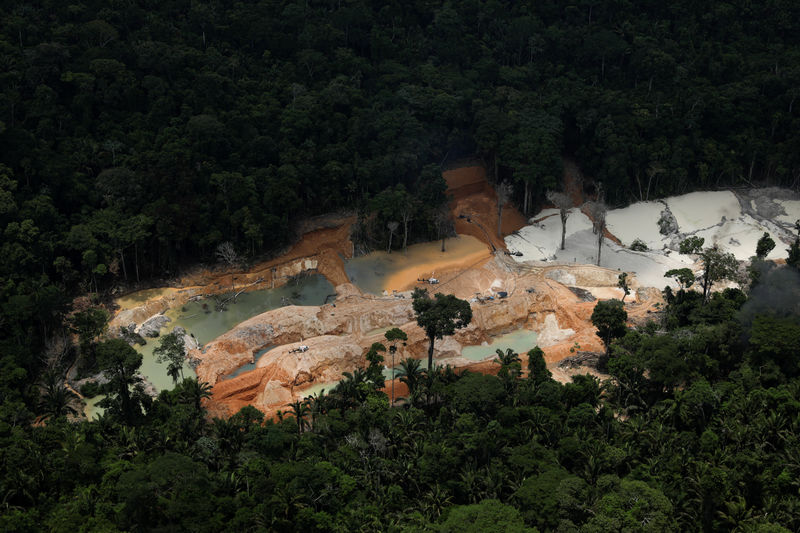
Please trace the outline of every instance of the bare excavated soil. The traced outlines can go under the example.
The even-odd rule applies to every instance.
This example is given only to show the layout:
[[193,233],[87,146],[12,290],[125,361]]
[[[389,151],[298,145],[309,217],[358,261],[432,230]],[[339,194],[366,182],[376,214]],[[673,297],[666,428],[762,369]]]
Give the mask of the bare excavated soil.
[[[455,228],[457,233],[471,235],[492,246],[498,250],[507,250],[503,238],[497,236],[497,196],[494,189],[487,181],[485,169],[480,166],[469,166],[445,171],[443,175],[448,186],[448,193],[452,198],[450,202],[450,209],[455,221]],[[501,232],[503,236],[508,235],[524,226],[526,222],[525,218],[511,203],[503,207]]]
[[[239,287],[251,283],[254,289],[266,288],[302,271],[313,268],[337,287],[336,304],[279,308],[251,318],[190,355],[198,362],[198,378],[213,384],[213,396],[207,403],[209,416],[229,416],[245,405],[255,406],[270,416],[293,400],[304,397],[309,388],[338,380],[342,373],[364,365],[364,355],[373,342],[382,341],[382,330],[399,326],[410,337],[401,357],[425,358],[427,354],[427,339],[414,320],[409,294],[382,297],[365,294],[348,282],[342,257],[351,257],[353,247],[348,235],[354,217],[343,217],[339,223],[310,229],[281,257],[263,262],[246,271],[235,273]],[[482,167],[475,166],[445,171],[457,233],[471,235],[500,251],[493,255],[487,252],[474,254],[435,272],[442,282],[432,290],[472,300],[473,320],[469,327],[435,343],[437,362],[484,373],[496,373],[499,367],[490,360],[477,362],[461,357],[461,348],[491,341],[494,337],[522,328],[535,332],[556,379],[569,381],[571,372],[555,371],[555,363],[571,354],[577,345],[582,350],[599,351],[603,349],[589,318],[596,302],[584,302],[559,281],[566,271],[570,284],[584,288],[600,298],[613,296],[617,272],[588,265],[555,265],[535,266],[517,263],[504,255],[505,245],[497,233],[497,199]],[[188,295],[229,291],[231,272],[200,271],[181,280],[182,290],[155,291],[146,295],[126,297],[121,323],[144,314],[148,316],[185,301]],[[644,320],[658,298],[642,291],[640,299],[627,305],[633,319]],[[512,205],[503,208],[502,234],[506,235],[522,227],[527,221]],[[229,379],[224,378],[253,359],[256,353],[268,346],[276,346],[257,361],[256,368]],[[476,294],[486,295],[501,290],[508,293],[507,298],[484,303],[473,300]],[[395,397],[407,395],[404,385],[395,380]],[[411,287],[404,278],[391,281],[394,287]],[[306,352],[292,352],[301,345],[310,347]],[[391,384],[387,379],[385,393],[390,394]],[[524,369],[527,355],[521,354]]]

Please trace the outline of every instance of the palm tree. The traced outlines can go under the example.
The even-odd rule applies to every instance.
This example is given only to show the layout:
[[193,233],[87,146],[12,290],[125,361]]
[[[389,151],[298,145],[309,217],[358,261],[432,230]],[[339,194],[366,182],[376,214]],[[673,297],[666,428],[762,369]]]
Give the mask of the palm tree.
[[202,411],[202,400],[212,396],[212,387],[206,382],[199,381],[195,378],[187,378],[183,380],[179,394],[181,401],[188,404],[192,404],[198,413]]
[[508,367],[515,363],[520,363],[521,360],[517,353],[512,349],[508,348],[505,353],[500,349],[496,350],[497,355],[497,359],[494,360],[494,362],[499,364],[503,367]]
[[367,393],[366,387],[364,386],[367,382],[367,374],[362,368],[356,368],[352,373],[348,372],[343,372],[344,379],[339,382],[334,389],[334,392],[339,398],[345,408],[360,404],[366,399]]
[[296,400],[286,406],[291,407],[291,411],[295,418],[297,425],[298,435],[302,434],[302,433],[307,426],[308,422],[305,417],[309,414],[310,410],[308,404],[304,401]]
[[426,373],[421,367],[421,361],[407,357],[405,360],[401,361],[397,375],[400,381],[408,386],[410,396],[414,396],[422,382]]
[[73,415],[77,415],[77,410],[70,404],[76,397],[74,393],[62,385],[54,385],[46,388],[40,402],[40,408],[43,414],[49,415],[54,418],[69,414]]
[[325,389],[323,389],[319,392],[305,397],[304,402],[308,405],[311,417],[311,426],[313,427],[319,414],[324,414],[327,410],[327,406],[329,398],[325,393]]
[[[505,353],[501,349],[496,349],[497,357],[493,362],[500,364],[501,366],[498,376],[503,381],[504,385],[510,394],[513,390],[516,384],[516,380],[521,374],[521,360],[516,352],[512,349],[508,348]],[[510,395],[509,398],[516,398],[516,395]]]
[[42,395],[39,406],[43,414],[56,418],[68,414],[77,415],[76,409],[70,403],[77,397],[74,392],[65,387],[63,381],[53,369],[44,373],[44,382],[41,388]]

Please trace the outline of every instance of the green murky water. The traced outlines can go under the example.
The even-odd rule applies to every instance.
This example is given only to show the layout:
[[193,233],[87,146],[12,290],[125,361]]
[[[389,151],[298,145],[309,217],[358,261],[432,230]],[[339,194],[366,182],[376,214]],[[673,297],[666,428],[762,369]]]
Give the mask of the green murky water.
[[[169,333],[177,326],[183,327],[188,333],[193,334],[201,346],[213,340],[249,318],[284,305],[322,305],[335,291],[331,283],[321,275],[316,274],[300,277],[278,288],[244,293],[237,297],[236,303],[228,302],[226,310],[217,312],[215,298],[210,298],[188,303],[181,307],[171,309],[164,314],[171,319],[160,331],[161,335]],[[140,371],[159,391],[173,388],[173,382],[166,372],[166,365],[157,363],[153,351],[159,344],[159,338],[147,338],[147,345],[133,347],[144,357]],[[96,404],[102,396],[98,396],[87,403],[84,413],[90,419],[100,411]],[[183,377],[196,377],[195,371],[186,363],[183,369]]]
[[[329,295],[336,294],[333,285],[323,276],[315,274],[301,277],[281,287],[245,293],[238,296],[235,305],[232,301],[227,304],[227,310],[220,312],[215,310],[215,300],[211,298],[193,302],[189,302],[182,307],[169,310],[166,314],[172,320],[165,329],[170,331],[176,326],[182,326],[187,332],[192,333],[201,345],[208,343],[231,329],[238,324],[254,316],[280,307],[285,304],[292,305],[322,305]],[[227,295],[219,298],[224,300]]]
[[102,395],[98,395],[94,397],[89,399],[85,399],[86,405],[84,409],[84,412],[88,420],[93,420],[96,416],[100,416],[104,413],[105,409],[100,407],[97,404],[106,396]]
[[[463,348],[461,356],[476,361],[481,361],[495,356],[497,349],[505,350],[510,348],[519,354],[525,354],[537,345],[537,336],[535,332],[523,328],[515,331],[495,337],[490,344],[483,346],[468,346]],[[324,389],[326,393],[330,393],[339,381],[316,384],[303,391],[303,398],[317,393],[318,394]],[[384,378],[388,381],[392,379],[392,368],[386,365],[383,370]],[[427,370],[427,357],[420,360],[422,369]],[[400,368],[395,366],[394,375],[396,379]],[[396,357],[395,361],[397,366],[403,357]],[[385,362],[390,364],[391,358],[385,355]]]
[[509,348],[520,354],[524,354],[536,346],[537,336],[535,332],[524,329],[521,329],[493,338],[489,345],[469,346],[462,348],[462,356],[469,359],[477,361],[481,361],[496,355],[496,350],[500,349],[504,351]]
[[238,368],[234,371],[221,379],[225,380],[230,379],[250,370],[254,370],[256,367],[259,359],[265,354],[277,346],[272,345],[257,352],[254,356],[254,360],[252,363],[248,363]]

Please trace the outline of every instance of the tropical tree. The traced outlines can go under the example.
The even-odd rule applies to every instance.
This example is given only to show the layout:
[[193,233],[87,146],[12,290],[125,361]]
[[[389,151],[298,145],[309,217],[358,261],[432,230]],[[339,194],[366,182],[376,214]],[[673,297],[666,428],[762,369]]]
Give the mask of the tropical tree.
[[387,251],[390,255],[392,246],[392,239],[394,234],[397,230],[399,226],[399,223],[395,221],[391,221],[387,223],[387,228],[389,231],[389,238]]
[[696,280],[694,272],[688,268],[682,268],[680,269],[672,269],[667,271],[664,275],[666,277],[671,277],[676,279],[682,290],[686,290],[693,285]]
[[604,234],[606,225],[606,219],[607,207],[601,199],[596,201],[591,201],[584,204],[583,208],[589,215],[593,223],[593,230],[597,237],[597,244],[598,248],[597,259],[597,265],[600,266],[602,246],[604,238]]
[[497,358],[492,361],[501,365],[498,376],[503,382],[510,396],[513,396],[513,388],[517,379],[521,374],[521,360],[518,354],[513,349],[509,348],[504,352],[500,349],[496,349]]
[[424,330],[429,341],[428,360],[428,368],[432,368],[433,364],[434,343],[437,338],[441,339],[446,335],[452,335],[458,329],[466,327],[472,319],[472,311],[469,302],[457,298],[453,295],[435,294],[434,300],[430,298],[426,289],[416,288],[412,296],[413,300],[412,307],[415,312],[418,325]]
[[106,310],[98,307],[92,307],[76,313],[69,319],[70,330],[78,335],[80,351],[81,355],[84,359],[83,363],[86,368],[94,368],[95,350],[95,342],[107,329],[107,325],[110,315]]
[[595,307],[591,316],[591,320],[593,324],[597,329],[597,335],[604,343],[606,356],[608,354],[610,345],[613,340],[624,335],[627,330],[627,313],[621,300],[612,299],[598,302]]
[[182,402],[192,405],[197,413],[202,413],[202,400],[212,397],[212,386],[206,382],[193,378],[184,378],[179,387],[179,397]]
[[68,414],[76,415],[77,411],[71,404],[77,397],[74,392],[66,387],[62,378],[53,369],[49,369],[44,373],[39,406],[39,408],[42,414],[55,418]]
[[528,360],[527,366],[528,374],[528,379],[536,383],[538,383],[549,380],[553,374],[548,370],[544,356],[544,351],[539,347],[537,346],[527,352]]
[[548,191],[546,194],[547,199],[558,209],[562,225],[561,242],[561,250],[565,250],[565,244],[566,222],[569,215],[569,210],[572,206],[572,203],[568,195],[564,193],[555,191]]
[[105,399],[100,402],[101,407],[109,408],[120,413],[127,424],[131,426],[141,413],[142,379],[138,371],[142,362],[142,355],[137,352],[122,339],[111,339],[98,345],[97,350],[98,365],[108,379],[108,383],[103,387],[107,395]]
[[679,249],[680,253],[685,254],[690,254],[699,253],[702,251],[702,247],[705,241],[703,237],[694,236],[690,236],[679,243]]
[[434,215],[434,222],[436,226],[437,235],[441,240],[441,252],[445,252],[445,241],[452,225],[450,214],[446,207],[437,209]]
[[384,333],[384,336],[389,344],[389,351],[392,357],[391,366],[392,377],[391,392],[391,405],[394,405],[394,390],[395,368],[395,355],[397,351],[397,346],[401,341],[404,346],[408,338],[406,333],[402,330],[395,327]]
[[186,357],[184,342],[184,337],[173,332],[161,337],[159,341],[159,346],[154,349],[153,353],[156,357],[157,363],[162,364],[167,363],[167,374],[173,379],[173,383],[177,385],[179,377],[183,380],[183,368]]
[[409,394],[412,398],[418,393],[420,385],[423,383],[425,372],[422,368],[420,360],[409,358],[407,358],[400,362],[397,374],[401,382],[405,384],[409,390]]
[[510,183],[502,182],[497,184],[495,188],[497,197],[497,211],[498,215],[497,232],[498,237],[502,238],[502,211],[504,206],[510,200],[513,189]]
[[765,232],[759,240],[758,239],[756,250],[756,256],[760,259],[765,259],[769,254],[775,247],[775,243],[768,232]]
[[703,262],[704,268],[703,272],[700,276],[703,290],[703,301],[707,303],[713,284],[724,279],[732,279],[737,275],[738,264],[734,254],[723,252],[716,244],[713,247],[704,249],[700,257]]
[[297,426],[298,435],[302,434],[308,424],[306,418],[310,412],[310,409],[306,401],[302,400],[297,400],[286,405],[291,408],[291,412],[295,419]]
[[[234,268],[239,263],[240,258],[233,245],[230,241],[226,241],[219,244],[216,249],[215,254],[219,262],[225,264],[230,269]],[[231,271],[232,291],[234,294],[234,302],[236,301],[235,288],[235,275]]]

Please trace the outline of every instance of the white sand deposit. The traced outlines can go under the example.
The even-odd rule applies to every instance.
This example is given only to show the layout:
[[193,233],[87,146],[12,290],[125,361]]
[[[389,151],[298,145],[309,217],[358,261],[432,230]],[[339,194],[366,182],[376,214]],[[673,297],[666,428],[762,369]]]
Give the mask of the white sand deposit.
[[[693,266],[696,258],[682,255],[677,252],[677,245],[682,239],[695,235],[705,238],[705,246],[716,244],[742,261],[754,257],[757,243],[766,231],[777,244],[767,258],[776,259],[786,257],[786,248],[793,237],[791,230],[795,220],[800,219],[800,200],[786,199],[793,197],[791,191],[771,189],[761,189],[747,192],[742,195],[748,209],[743,213],[739,198],[730,191],[696,192],[668,198],[662,201],[639,202],[624,208],[609,211],[606,218],[608,231],[624,244],[622,248],[608,239],[604,240],[600,266],[634,273],[640,285],[661,288],[668,284],[675,287],[675,283],[662,277],[667,270]],[[566,250],[559,250],[561,225],[555,209],[546,209],[531,219],[538,222],[522,228],[517,234],[505,238],[510,250],[522,252],[522,257],[513,257],[518,261],[556,261],[595,264],[597,255],[597,236],[591,232],[591,221],[577,209],[573,209],[567,223]],[[678,234],[661,235],[658,220],[667,205],[678,224]],[[759,211],[750,197],[774,207],[772,218],[765,218],[763,209]],[[635,252],[626,248],[637,238],[643,241],[650,250],[646,252]]]
[[735,195],[729,191],[715,191],[711,192],[695,192],[680,196],[668,197],[665,201],[678,222],[681,234],[710,227],[721,222],[723,216],[727,219],[735,219],[741,215],[741,207]]
[[660,234],[658,223],[661,213],[666,208],[662,202],[639,202],[627,207],[609,211],[606,216],[607,228],[614,235],[627,247],[637,238],[641,240],[651,249],[659,249],[663,247],[664,236]]
[[[530,220],[539,220],[522,228],[517,233],[506,237],[505,242],[510,251],[523,251],[523,257],[516,259],[527,260],[547,260],[553,257],[556,250],[560,248],[562,225],[557,209],[545,209]],[[567,237],[576,232],[592,228],[591,220],[577,208],[572,208],[566,223],[566,231]]]

